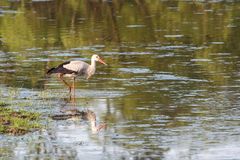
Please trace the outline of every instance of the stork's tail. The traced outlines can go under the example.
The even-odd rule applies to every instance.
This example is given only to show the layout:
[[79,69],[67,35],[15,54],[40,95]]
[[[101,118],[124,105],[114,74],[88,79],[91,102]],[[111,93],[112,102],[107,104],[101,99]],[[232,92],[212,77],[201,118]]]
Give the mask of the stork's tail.
[[55,69],[57,68],[52,68],[47,71],[47,75],[52,75],[50,74],[55,73]]

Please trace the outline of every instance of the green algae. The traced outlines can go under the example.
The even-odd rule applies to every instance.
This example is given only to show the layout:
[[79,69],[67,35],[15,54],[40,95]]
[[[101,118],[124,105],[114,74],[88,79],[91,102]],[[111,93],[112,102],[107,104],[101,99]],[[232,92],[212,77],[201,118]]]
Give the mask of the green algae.
[[0,134],[20,135],[26,134],[26,133],[37,130],[41,128],[41,126],[39,122],[40,114],[38,113],[30,112],[23,110],[18,110],[18,111],[8,108],[4,107],[0,107]]

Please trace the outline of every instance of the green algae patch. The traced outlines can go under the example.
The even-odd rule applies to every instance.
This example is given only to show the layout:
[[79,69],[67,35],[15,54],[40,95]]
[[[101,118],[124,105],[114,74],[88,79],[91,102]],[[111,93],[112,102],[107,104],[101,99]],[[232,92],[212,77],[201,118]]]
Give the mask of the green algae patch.
[[20,135],[23,135],[29,132],[31,132],[37,130],[41,128],[39,121],[40,114],[39,113],[29,112],[24,110],[20,110],[16,111],[12,109],[4,107],[0,107],[0,134]]
[[4,107],[8,105],[8,104],[2,101],[0,101],[0,107]]

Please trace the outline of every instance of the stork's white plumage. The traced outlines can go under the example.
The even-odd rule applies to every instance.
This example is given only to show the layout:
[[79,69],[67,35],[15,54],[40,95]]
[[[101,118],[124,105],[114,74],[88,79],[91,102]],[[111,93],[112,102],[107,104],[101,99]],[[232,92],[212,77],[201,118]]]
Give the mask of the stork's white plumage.
[[[75,91],[75,78],[78,76],[83,76],[87,78],[88,79],[95,73],[96,69],[96,62],[99,62],[103,64],[107,65],[98,55],[94,54],[91,58],[91,64],[89,65],[88,63],[81,61],[69,61],[65,62],[54,68],[52,68],[49,70],[48,70],[47,74],[50,75],[55,73],[62,82],[69,87],[69,90],[71,94],[72,87]],[[72,86],[67,83],[63,78],[63,76],[69,77],[73,78],[73,84]]]

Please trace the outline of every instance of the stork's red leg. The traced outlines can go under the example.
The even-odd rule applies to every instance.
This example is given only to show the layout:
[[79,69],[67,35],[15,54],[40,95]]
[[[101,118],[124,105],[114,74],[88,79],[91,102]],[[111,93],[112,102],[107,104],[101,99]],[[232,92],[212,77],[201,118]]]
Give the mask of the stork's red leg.
[[57,74],[58,77],[60,81],[62,81],[69,89],[70,94],[71,92],[71,88],[72,88],[63,78],[63,74]]
[[72,84],[73,91],[73,95],[75,99],[75,77],[73,77],[73,86]]

